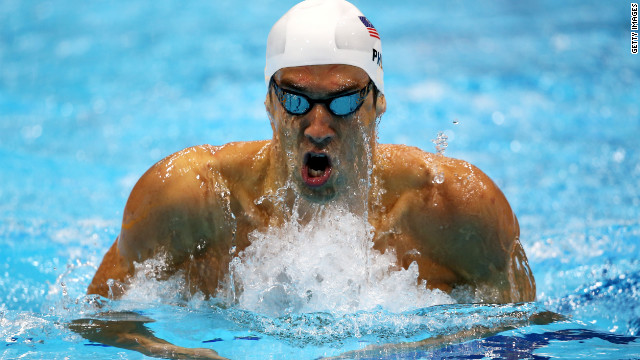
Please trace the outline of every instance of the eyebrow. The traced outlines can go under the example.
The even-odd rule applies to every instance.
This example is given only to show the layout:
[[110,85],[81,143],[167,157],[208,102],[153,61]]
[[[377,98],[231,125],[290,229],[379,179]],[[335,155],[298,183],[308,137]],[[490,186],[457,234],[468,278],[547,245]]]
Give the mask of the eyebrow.
[[[278,85],[285,90],[290,90],[301,93],[306,96],[308,96],[309,91],[307,87],[301,85],[294,82],[292,82],[285,78],[286,79],[281,79],[281,83]],[[334,92],[329,92],[324,95],[327,97],[336,97],[345,94],[352,93],[363,88],[354,82],[351,84],[349,84]],[[367,84],[363,85],[367,87]]]

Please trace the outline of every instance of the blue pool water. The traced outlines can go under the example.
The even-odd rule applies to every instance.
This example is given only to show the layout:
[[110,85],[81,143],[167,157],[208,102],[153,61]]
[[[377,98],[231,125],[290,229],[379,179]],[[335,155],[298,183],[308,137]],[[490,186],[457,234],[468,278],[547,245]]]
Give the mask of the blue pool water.
[[[334,356],[374,344],[409,342],[453,332],[466,326],[502,324],[545,309],[567,315],[567,321],[506,331],[490,337],[436,349],[411,349],[364,353],[359,358],[425,359],[637,359],[640,355],[640,57],[630,53],[630,2],[623,1],[441,2],[419,0],[400,2],[371,0],[354,2],[372,21],[382,36],[388,109],[380,124],[379,142],[404,143],[435,152],[432,141],[441,130],[449,137],[446,155],[467,160],[484,170],[502,189],[520,219],[521,238],[538,284],[537,303],[499,306],[445,305],[396,313],[381,309],[344,314],[308,313],[271,317],[235,308],[225,309],[199,299],[143,298],[103,303],[102,310],[127,311],[156,320],[147,326],[159,336],[182,346],[209,347],[232,359],[311,359]],[[96,300],[83,294],[102,256],[118,234],[124,204],[135,181],[154,161],[190,145],[269,138],[271,130],[264,111],[264,47],[269,28],[295,1],[101,1],[56,1],[0,0],[0,323],[0,359],[140,359],[141,354],[88,342],[68,329],[69,321],[97,314]],[[168,291],[155,283],[156,294]]]

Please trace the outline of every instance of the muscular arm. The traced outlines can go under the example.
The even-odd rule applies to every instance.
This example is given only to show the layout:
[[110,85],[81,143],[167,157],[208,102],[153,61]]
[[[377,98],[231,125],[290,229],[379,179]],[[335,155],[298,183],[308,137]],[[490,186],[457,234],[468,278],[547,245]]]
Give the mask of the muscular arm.
[[446,261],[454,271],[480,291],[480,297],[487,301],[508,302],[531,301],[535,299],[535,284],[531,275],[527,260],[519,240],[520,233],[517,219],[504,195],[491,179],[474,166],[462,161],[447,158],[440,167],[446,178],[442,184],[433,184],[422,191],[424,209],[427,216],[432,216],[440,219],[440,226],[430,228],[425,236],[433,236],[440,242],[444,242],[448,246],[435,246],[435,257]]
[[107,313],[97,314],[98,318],[87,318],[72,320],[68,325],[70,329],[90,341],[116,347],[139,352],[150,357],[174,359],[227,359],[218,355],[214,350],[206,348],[188,348],[177,346],[157,337],[146,325],[154,320],[135,313],[121,312],[109,312]]
[[205,146],[191,147],[163,159],[146,172],[134,187],[125,207],[121,232],[118,238],[105,256],[88,290],[90,294],[119,297],[125,289],[117,286],[109,288],[107,283],[109,278],[126,285],[128,277],[133,275],[135,262],[141,262],[159,255],[166,256],[166,274],[157,275],[167,275],[184,269],[192,290],[200,290],[206,295],[214,295],[218,286],[218,281],[227,271],[230,258],[229,249],[236,244],[239,252],[247,245],[246,234],[260,224],[265,223],[262,213],[254,203],[262,188],[269,164],[270,145],[268,141],[230,143],[221,147]]
[[[515,216],[502,192],[485,174],[475,167],[463,161],[428,154],[416,148],[389,146],[381,148],[383,152],[395,155],[394,160],[387,162],[386,179],[391,195],[396,194],[391,200],[392,205],[388,216],[390,225],[398,234],[396,244],[399,257],[403,259],[403,253],[415,249],[420,253],[419,262],[421,276],[434,286],[446,290],[461,285],[471,285],[482,300],[493,302],[507,302],[530,301],[535,299],[535,284],[519,239],[519,226]],[[438,184],[432,180],[438,172],[444,172],[444,182]]]
[[105,256],[88,289],[88,293],[118,297],[121,293],[118,288],[112,288],[112,294],[109,294],[108,278],[122,283],[133,274],[133,262],[141,262],[162,253],[168,257],[168,271],[176,270],[180,263],[190,254],[196,254],[214,239],[218,228],[224,223],[217,219],[223,212],[214,188],[224,186],[211,169],[215,148],[203,146],[190,148],[170,156],[157,163],[143,175],[134,188],[125,207],[122,228],[119,236]]
[[418,341],[392,344],[376,345],[371,345],[359,350],[350,351],[336,357],[326,358],[326,360],[369,358],[388,358],[394,355],[408,358],[412,355],[416,355],[425,351],[434,351],[453,344],[457,344],[477,339],[487,338],[503,332],[533,325],[545,325],[566,320],[565,316],[555,313],[545,311],[522,317],[506,318],[499,321],[499,323],[492,326],[486,326],[476,325],[466,329],[460,330],[454,333],[437,335]]

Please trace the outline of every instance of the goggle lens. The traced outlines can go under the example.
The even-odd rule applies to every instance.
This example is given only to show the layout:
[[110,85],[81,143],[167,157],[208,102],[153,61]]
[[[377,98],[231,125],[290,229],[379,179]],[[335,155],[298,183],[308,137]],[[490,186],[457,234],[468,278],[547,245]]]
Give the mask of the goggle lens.
[[329,104],[330,111],[336,115],[343,116],[355,112],[359,106],[360,106],[364,99],[361,98],[359,93],[355,93],[350,95],[338,97],[333,99]]
[[281,102],[286,110],[291,113],[296,115],[305,113],[311,108],[309,101],[305,97],[295,94],[288,93],[284,92],[283,96],[279,96]]

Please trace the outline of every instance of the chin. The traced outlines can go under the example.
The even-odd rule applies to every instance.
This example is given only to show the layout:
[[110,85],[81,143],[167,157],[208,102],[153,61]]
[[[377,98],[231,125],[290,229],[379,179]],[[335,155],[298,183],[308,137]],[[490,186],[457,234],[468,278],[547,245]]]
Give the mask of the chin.
[[331,184],[326,184],[320,187],[311,187],[302,181],[299,181],[298,184],[299,193],[301,197],[310,202],[314,203],[323,204],[327,203],[336,199],[338,194],[334,186],[329,185]]

